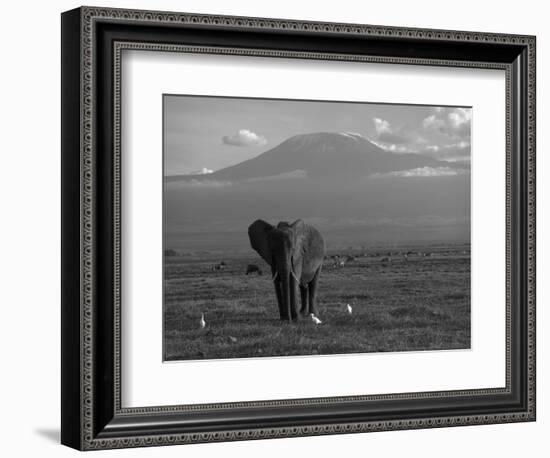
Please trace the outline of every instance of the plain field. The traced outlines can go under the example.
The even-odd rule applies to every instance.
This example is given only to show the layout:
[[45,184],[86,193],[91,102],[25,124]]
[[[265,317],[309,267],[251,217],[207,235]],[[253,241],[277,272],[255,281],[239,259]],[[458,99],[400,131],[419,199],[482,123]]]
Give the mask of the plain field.
[[[398,247],[399,249],[348,250],[338,253],[356,257],[342,268],[332,266],[332,260],[327,257],[322,271],[317,313],[323,323],[317,326],[307,318],[291,324],[280,322],[269,267],[253,254],[182,253],[165,257],[164,359],[171,360],[354,353],[456,349],[470,348],[470,245],[440,245],[431,246]],[[256,264],[262,268],[264,275],[245,275],[247,264]],[[227,264],[222,270],[212,270],[221,260]],[[198,323],[204,312],[206,325],[203,330]],[[351,315],[347,312],[347,303],[354,309]]]

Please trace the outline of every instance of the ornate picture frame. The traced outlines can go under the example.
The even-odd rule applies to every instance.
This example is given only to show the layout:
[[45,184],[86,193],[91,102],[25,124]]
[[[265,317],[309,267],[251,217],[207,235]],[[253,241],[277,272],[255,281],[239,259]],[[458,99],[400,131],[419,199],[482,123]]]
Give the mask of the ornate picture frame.
[[[62,444],[84,450],[408,429],[527,421],[535,421],[535,64],[536,37],[528,36],[255,18],[84,7],[62,13]],[[254,56],[452,67],[501,69],[506,73],[506,387],[450,391],[435,391],[224,403],[220,404],[194,404],[127,408],[121,404],[121,235],[120,133],[121,119],[121,54],[123,50],[163,51],[238,56]]]

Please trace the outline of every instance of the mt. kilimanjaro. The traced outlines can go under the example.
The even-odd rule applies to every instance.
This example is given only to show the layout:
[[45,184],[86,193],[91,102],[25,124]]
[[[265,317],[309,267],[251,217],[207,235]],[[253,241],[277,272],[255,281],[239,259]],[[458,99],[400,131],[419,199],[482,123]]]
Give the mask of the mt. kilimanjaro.
[[384,150],[360,135],[351,133],[314,133],[293,136],[271,149],[253,158],[209,174],[166,176],[164,191],[165,239],[168,246],[183,250],[250,249],[246,229],[255,219],[263,219],[274,224],[280,221],[293,221],[300,218],[319,227],[331,247],[404,240],[408,241],[469,240],[470,190],[470,175],[464,166],[413,153],[399,154]]
[[423,155],[412,153],[400,154],[384,150],[359,134],[349,133],[318,132],[293,136],[271,149],[253,158],[206,175],[181,175],[167,176],[166,181],[195,180],[215,180],[235,182],[289,174],[298,171],[310,178],[354,178],[427,167],[436,168],[464,169],[463,165],[434,159]]

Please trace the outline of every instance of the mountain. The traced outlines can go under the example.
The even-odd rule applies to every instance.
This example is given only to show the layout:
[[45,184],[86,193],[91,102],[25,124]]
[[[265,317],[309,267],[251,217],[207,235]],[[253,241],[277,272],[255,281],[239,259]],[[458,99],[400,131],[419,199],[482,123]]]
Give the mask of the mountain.
[[434,168],[464,168],[464,166],[412,153],[400,154],[384,150],[359,134],[347,133],[320,132],[293,136],[275,147],[251,159],[206,175],[183,175],[167,176],[166,181],[195,180],[217,180],[234,182],[290,174],[299,171],[311,178],[325,177],[338,178],[352,178],[427,167]]
[[415,154],[398,154],[384,150],[360,135],[349,133],[315,133],[295,136],[254,158],[209,174],[167,177],[164,193],[164,235],[167,248],[182,250],[250,250],[247,232],[249,224],[259,218],[274,223],[301,218],[317,227],[323,234],[329,247],[410,241],[432,241],[468,240],[470,236],[470,174],[459,165]]

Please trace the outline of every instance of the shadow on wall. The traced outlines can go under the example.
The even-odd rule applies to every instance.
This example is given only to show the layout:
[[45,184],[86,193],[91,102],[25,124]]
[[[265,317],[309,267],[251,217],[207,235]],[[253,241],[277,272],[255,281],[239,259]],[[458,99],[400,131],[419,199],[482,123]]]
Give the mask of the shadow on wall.
[[57,429],[40,428],[35,430],[35,433],[40,436],[50,441],[52,441],[56,443],[60,443],[60,431]]

